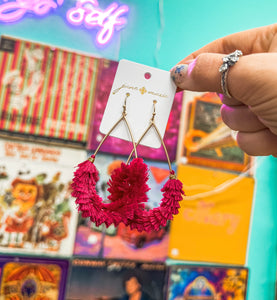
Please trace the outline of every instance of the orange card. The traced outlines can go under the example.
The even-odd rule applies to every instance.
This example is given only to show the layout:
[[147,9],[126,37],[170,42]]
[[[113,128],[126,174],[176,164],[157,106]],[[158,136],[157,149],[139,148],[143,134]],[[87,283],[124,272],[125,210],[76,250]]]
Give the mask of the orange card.
[[254,179],[249,177],[243,177],[231,173],[188,165],[180,165],[178,168],[178,177],[183,183],[186,196],[181,203],[181,207],[178,215],[176,215],[171,225],[169,248],[169,257],[173,259],[179,259],[191,261],[219,263],[244,265],[246,260],[249,229],[251,214],[254,185]]
[[187,162],[191,164],[241,172],[244,171],[250,162],[250,158],[238,147],[231,130],[222,122],[220,111],[221,105],[221,101],[216,93],[202,92],[192,92],[186,91],[184,95],[184,102],[180,124],[180,128],[178,142],[178,150],[177,159],[179,163]]

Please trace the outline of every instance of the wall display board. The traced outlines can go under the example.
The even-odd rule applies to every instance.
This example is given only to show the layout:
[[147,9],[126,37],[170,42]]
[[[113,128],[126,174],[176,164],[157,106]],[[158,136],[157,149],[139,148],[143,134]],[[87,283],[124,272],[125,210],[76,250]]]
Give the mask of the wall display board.
[[28,138],[45,138],[49,141],[56,142],[63,142],[85,146],[87,139],[90,120],[93,104],[99,64],[99,59],[94,57],[73,52],[51,46],[5,36],[1,36],[0,47],[0,134],[12,136],[28,135]]
[[217,299],[222,300],[245,300],[246,298],[248,274],[248,268],[239,268],[227,266],[226,267],[181,265],[173,265],[169,267],[169,274],[168,285],[167,300],[213,300]]
[[0,256],[0,268],[1,272],[0,291],[0,298],[8,300],[16,299],[21,300],[26,299],[41,300],[39,299],[52,300],[63,300],[65,296],[65,290],[67,278],[68,266],[68,260],[47,259],[43,259],[22,257]]
[[139,289],[142,294],[142,299],[149,300],[161,300],[165,299],[166,271],[166,264],[158,263],[139,262],[124,260],[119,261],[115,260],[93,260],[77,259],[77,258],[72,261],[72,267],[66,298],[68,300],[99,300],[103,299],[108,300],[122,300],[129,299],[128,295]]
[[77,211],[74,200],[71,196],[71,182],[75,165],[77,165],[77,161],[84,159],[86,153],[82,150],[77,150],[65,148],[45,146],[31,143],[23,143],[7,140],[0,140],[0,215],[1,220],[0,235],[0,251],[4,252],[23,253],[35,255],[44,254],[58,256],[68,256],[72,255],[76,229],[77,219]]
[[249,163],[249,158],[237,145],[231,129],[226,126],[222,121],[220,113],[221,101],[216,93],[203,93],[186,91],[184,94],[184,108],[182,113],[178,146],[178,163],[186,162],[193,164],[237,171],[242,171],[246,169]]

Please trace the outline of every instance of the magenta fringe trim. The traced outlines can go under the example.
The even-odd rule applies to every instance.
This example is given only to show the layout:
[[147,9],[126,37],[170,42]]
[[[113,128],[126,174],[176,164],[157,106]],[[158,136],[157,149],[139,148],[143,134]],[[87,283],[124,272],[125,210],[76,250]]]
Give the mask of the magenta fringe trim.
[[72,196],[76,198],[76,202],[78,209],[84,218],[88,218],[98,226],[104,223],[108,227],[112,224],[118,226],[121,222],[133,229],[140,231],[157,231],[162,227],[166,225],[168,220],[172,219],[173,215],[177,214],[180,207],[179,203],[183,198],[184,193],[182,183],[177,179],[169,178],[162,189],[163,195],[160,206],[148,211],[144,208],[148,198],[146,193],[151,189],[146,185],[149,178],[147,166],[141,158],[136,158],[128,165],[122,163],[120,168],[114,170],[108,183],[109,189],[108,204],[97,194],[96,185],[99,179],[99,174],[93,162],[87,160],[79,164],[77,169],[74,173],[72,188],[73,189]]

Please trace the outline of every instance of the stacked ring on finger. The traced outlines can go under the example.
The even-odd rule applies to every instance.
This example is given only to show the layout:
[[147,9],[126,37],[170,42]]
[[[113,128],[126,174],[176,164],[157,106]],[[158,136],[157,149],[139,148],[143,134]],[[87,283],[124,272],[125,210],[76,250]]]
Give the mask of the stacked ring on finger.
[[232,66],[239,60],[239,57],[243,55],[242,51],[238,50],[235,50],[235,51],[231,53],[224,57],[223,58],[223,64],[220,66],[219,71],[221,74],[221,87],[224,95],[230,98],[232,98],[232,97],[228,89],[227,77],[229,69]]

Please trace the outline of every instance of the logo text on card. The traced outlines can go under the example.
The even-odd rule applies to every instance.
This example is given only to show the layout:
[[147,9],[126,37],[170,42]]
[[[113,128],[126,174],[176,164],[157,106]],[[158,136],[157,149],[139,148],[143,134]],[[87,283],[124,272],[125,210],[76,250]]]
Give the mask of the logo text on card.
[[148,90],[143,86],[144,87],[132,86],[125,84],[124,84],[112,91],[112,94],[116,94],[117,93],[121,90],[126,89],[128,90],[139,91],[141,95],[148,94],[159,97],[164,98],[168,98],[169,96],[165,94],[153,91]]

